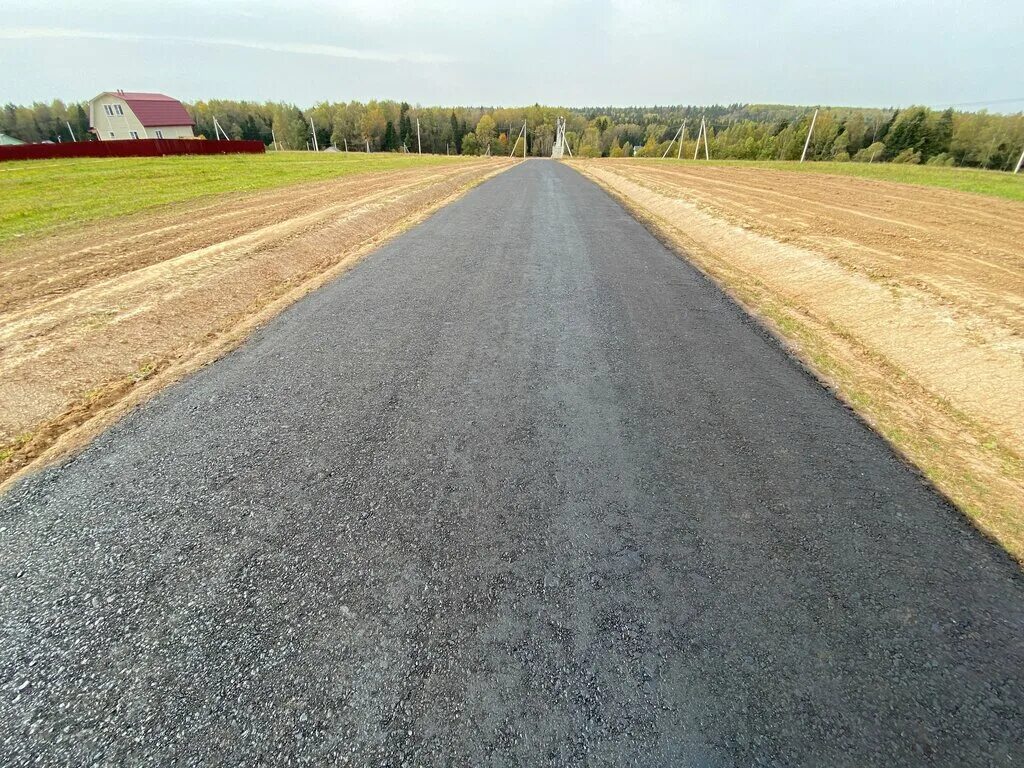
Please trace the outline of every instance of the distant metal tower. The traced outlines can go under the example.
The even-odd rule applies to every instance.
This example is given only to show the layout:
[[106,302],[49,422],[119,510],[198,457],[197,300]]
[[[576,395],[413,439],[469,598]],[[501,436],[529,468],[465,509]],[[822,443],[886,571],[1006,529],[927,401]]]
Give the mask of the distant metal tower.
[[572,157],[572,153],[565,139],[566,122],[563,117],[557,118],[556,137],[552,147],[552,152],[551,157],[558,159],[563,158],[563,152],[568,152],[569,156]]

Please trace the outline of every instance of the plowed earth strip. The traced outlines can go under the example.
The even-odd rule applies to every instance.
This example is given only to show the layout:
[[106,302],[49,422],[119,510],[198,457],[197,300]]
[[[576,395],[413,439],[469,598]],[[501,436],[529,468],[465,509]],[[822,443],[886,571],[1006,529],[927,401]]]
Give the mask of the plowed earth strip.
[[256,326],[313,288],[352,265],[363,254],[485,178],[509,167],[500,160],[360,175],[199,204],[182,205],[16,246],[7,245],[0,259],[0,482],[40,457],[54,458],[76,447],[126,409],[174,379],[226,352]]

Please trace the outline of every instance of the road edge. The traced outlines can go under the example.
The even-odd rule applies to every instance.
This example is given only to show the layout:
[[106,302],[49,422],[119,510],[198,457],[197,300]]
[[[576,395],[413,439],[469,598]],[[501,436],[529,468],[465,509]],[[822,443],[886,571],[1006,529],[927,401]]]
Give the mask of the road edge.
[[136,382],[124,382],[119,386],[128,388],[124,395],[115,397],[113,401],[67,431],[62,432],[41,451],[0,481],[0,494],[4,494],[23,479],[71,458],[84,449],[98,436],[114,425],[137,407],[149,401],[165,389],[222,358],[243,344],[255,332],[293,305],[346,273],[367,257],[402,234],[425,221],[443,208],[463,197],[479,185],[516,166],[516,164],[500,166],[480,177],[469,182],[452,194],[410,215],[396,225],[365,242],[336,264],[296,286],[235,326],[208,345],[194,354],[155,371]]
[[610,187],[572,163],[565,164],[606,193],[671,253],[691,267],[714,286],[748,317],[754,322],[767,339],[778,346],[783,352],[808,378],[827,392],[866,429],[883,441],[893,456],[903,465],[927,488],[942,500],[965,528],[976,534],[980,534],[999,554],[1005,557],[1017,567],[1020,573],[1024,573],[1024,550],[1018,552],[1010,549],[930,478],[926,473],[902,448],[887,437],[868,415],[858,410],[835,380],[823,371],[819,370],[805,354],[799,343],[787,336],[771,316],[760,311],[742,298],[730,285],[720,280],[706,269],[684,248],[662,229],[656,218]]

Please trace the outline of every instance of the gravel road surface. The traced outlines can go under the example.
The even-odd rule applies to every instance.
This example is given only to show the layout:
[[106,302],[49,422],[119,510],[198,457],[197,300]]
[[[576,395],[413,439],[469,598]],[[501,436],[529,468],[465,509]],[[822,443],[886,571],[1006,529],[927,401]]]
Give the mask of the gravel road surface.
[[973,529],[708,281],[661,245],[600,189],[560,163],[536,159],[498,176],[371,256],[350,273],[288,310],[239,349],[133,413],[72,460],[22,481],[0,500],[0,759],[3,765],[180,764],[863,766],[924,765],[1020,765],[1024,758],[1024,580],[1017,565]]

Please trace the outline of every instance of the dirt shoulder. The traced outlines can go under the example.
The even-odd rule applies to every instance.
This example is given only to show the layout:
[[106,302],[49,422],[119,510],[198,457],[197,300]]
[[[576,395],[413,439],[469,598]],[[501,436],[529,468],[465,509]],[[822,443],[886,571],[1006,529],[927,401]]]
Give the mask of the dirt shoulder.
[[254,329],[305,294],[354,265],[360,257],[484,179],[509,167],[509,161],[487,161],[364,174],[172,208],[85,227],[75,232],[0,248],[0,481],[5,483],[25,468],[49,462],[77,448],[129,409],[180,377],[228,352]]
[[814,371],[985,530],[1024,562],[1024,246],[1024,204],[947,191],[859,179],[746,168],[677,166],[608,161],[581,161],[574,166],[604,186],[774,328]]

